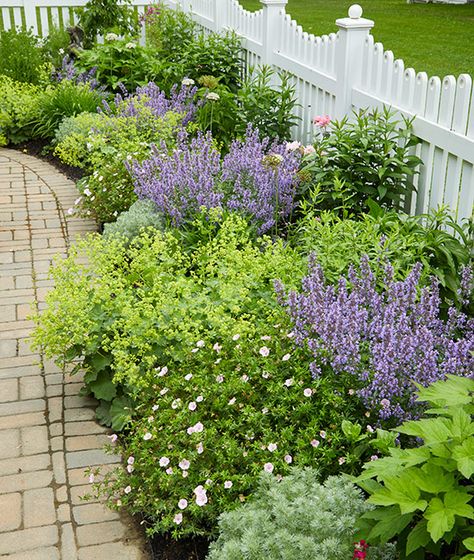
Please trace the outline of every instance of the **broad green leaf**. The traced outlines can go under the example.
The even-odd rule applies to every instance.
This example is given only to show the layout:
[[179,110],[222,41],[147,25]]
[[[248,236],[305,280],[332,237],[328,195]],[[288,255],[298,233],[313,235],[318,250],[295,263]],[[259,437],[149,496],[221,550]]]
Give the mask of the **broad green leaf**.
[[102,370],[106,367],[109,366],[112,361],[112,355],[104,355],[99,353],[95,353],[88,361],[91,366],[97,372]]
[[418,465],[425,462],[431,458],[430,450],[426,447],[418,447],[420,448],[406,449],[402,449],[394,448],[390,450],[391,455],[398,463],[402,463],[405,467],[409,467]]
[[392,457],[385,457],[377,460],[366,463],[363,467],[365,472],[363,472],[357,480],[363,480],[368,478],[375,477],[379,480],[383,480],[389,477],[393,477],[403,472],[404,468],[401,462]]
[[419,468],[414,468],[410,470],[411,478],[421,491],[433,494],[437,494],[450,491],[455,488],[456,482],[455,478],[452,473],[448,473],[440,466],[435,465],[432,463],[428,463]]
[[389,505],[398,505],[402,514],[410,513],[419,510],[424,511],[427,505],[426,500],[420,498],[420,490],[412,480],[409,471],[405,471],[402,475],[385,479],[385,487],[371,495],[368,501],[376,505],[388,506]]
[[443,443],[451,438],[451,432],[449,428],[449,420],[444,418],[431,418],[414,421],[407,421],[400,427],[396,429],[400,432],[409,435],[422,438],[427,445]]
[[89,384],[89,388],[93,393],[95,398],[99,400],[111,401],[116,395],[117,390],[116,385],[112,382],[111,372],[102,370],[98,374],[96,380],[90,383]]
[[474,473],[474,438],[470,438],[465,440],[461,445],[456,446],[453,450],[452,457],[456,461],[459,470],[465,478],[469,479]]
[[459,407],[454,409],[452,415],[452,431],[453,437],[462,440],[468,438],[474,434],[474,423],[471,418],[470,414],[468,414],[463,408]]
[[452,530],[455,522],[455,516],[466,517],[470,519],[474,519],[474,508],[467,503],[471,500],[471,496],[468,492],[456,491],[452,491],[444,496],[444,501],[437,497],[432,499],[424,515],[428,522],[427,528],[432,538],[435,543],[446,533]]
[[457,516],[465,517],[470,519],[474,519],[474,509],[469,503],[472,498],[472,494],[467,491],[456,490],[449,493],[445,495],[444,500],[446,507],[451,509]]
[[130,411],[130,400],[126,397],[117,397],[112,401],[110,409],[111,425],[113,430],[117,431],[121,431],[130,420],[131,416]]
[[[367,539],[367,540],[385,543],[403,531],[411,521],[413,517],[413,514],[409,514],[401,515],[399,507],[393,506],[394,507],[380,509],[364,514],[363,518],[379,519],[372,529]],[[374,512],[378,516],[374,517]]]
[[417,384],[419,396],[418,400],[423,402],[425,401],[438,406],[443,406],[456,407],[468,404],[472,402],[472,398],[471,394],[474,390],[474,379],[459,376],[449,375],[447,381],[439,381],[425,388]]
[[432,499],[424,515],[427,520],[428,520],[427,527],[433,541],[436,542],[440,540],[442,536],[453,528],[455,520],[454,514],[451,510],[446,508],[442,500],[436,497]]
[[425,547],[430,540],[430,535],[427,530],[427,520],[423,520],[418,523],[410,533],[407,538],[406,548],[406,552],[407,556],[416,550],[421,547]]
[[464,546],[466,547],[468,551],[470,551],[474,552],[474,537],[470,537],[463,540],[463,542]]

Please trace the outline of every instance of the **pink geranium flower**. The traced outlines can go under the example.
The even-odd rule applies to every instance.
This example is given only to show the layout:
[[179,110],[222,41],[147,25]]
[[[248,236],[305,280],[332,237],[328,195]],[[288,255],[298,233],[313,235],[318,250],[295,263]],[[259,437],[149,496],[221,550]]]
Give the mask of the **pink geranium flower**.
[[319,127],[323,128],[327,127],[330,123],[331,122],[331,118],[327,115],[320,115],[313,118],[313,124]]

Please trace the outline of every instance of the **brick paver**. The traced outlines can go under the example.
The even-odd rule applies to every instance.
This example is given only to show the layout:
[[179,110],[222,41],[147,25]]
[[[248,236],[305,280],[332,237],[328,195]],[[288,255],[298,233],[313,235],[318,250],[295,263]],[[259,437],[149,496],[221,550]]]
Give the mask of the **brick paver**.
[[12,560],[145,560],[150,558],[142,534],[130,519],[109,510],[97,501],[85,502],[80,498],[91,490],[83,467],[104,465],[103,471],[110,469],[120,458],[104,454],[102,448],[106,439],[106,430],[95,422],[93,411],[94,401],[78,395],[82,384],[80,376],[66,376],[58,367],[30,348],[29,338],[33,324],[28,318],[33,309],[44,309],[44,296],[53,285],[47,274],[55,254],[66,255],[70,244],[83,234],[94,229],[94,223],[75,217],[65,219],[67,211],[77,197],[75,186],[48,164],[14,150],[0,149],[0,557]]

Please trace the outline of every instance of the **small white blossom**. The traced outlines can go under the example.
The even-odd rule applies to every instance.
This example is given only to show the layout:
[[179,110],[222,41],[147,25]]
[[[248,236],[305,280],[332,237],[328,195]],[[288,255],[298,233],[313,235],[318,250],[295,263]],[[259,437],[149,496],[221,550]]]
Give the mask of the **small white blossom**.
[[270,443],[267,447],[267,448],[270,452],[274,452],[277,448],[277,444],[273,443]]
[[169,465],[170,461],[171,460],[167,457],[163,456],[164,457],[161,457],[159,461],[159,465],[162,467],[167,467]]
[[219,101],[220,99],[220,95],[214,92],[210,92],[206,95],[206,99],[210,101]]
[[260,348],[259,352],[261,356],[266,357],[269,355],[270,351],[266,346],[262,346],[264,347]]
[[232,481],[228,481],[230,480],[224,482],[224,488],[226,489],[230,489],[233,485]]
[[291,355],[291,354],[288,353],[286,354],[282,357],[282,361],[288,361],[290,359]]
[[196,83],[195,82],[193,79],[189,78],[184,78],[181,83],[182,83],[183,86],[192,86]]
[[145,439],[146,441],[151,439],[152,438],[152,434],[148,432],[143,436],[144,441]]

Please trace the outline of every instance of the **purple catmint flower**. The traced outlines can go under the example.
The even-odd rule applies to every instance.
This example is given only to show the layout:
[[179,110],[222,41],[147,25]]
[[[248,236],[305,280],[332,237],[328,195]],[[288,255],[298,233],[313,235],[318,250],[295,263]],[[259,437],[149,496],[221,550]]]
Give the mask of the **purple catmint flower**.
[[247,216],[260,234],[268,232],[278,222],[288,218],[295,206],[295,192],[298,184],[297,173],[301,157],[299,153],[288,153],[285,144],[270,144],[268,139],[260,141],[258,132],[249,128],[245,140],[233,142],[227,155],[222,159],[214,147],[212,136],[200,134],[190,142],[186,131],[179,131],[177,149],[170,155],[163,146],[154,150],[151,158],[141,164],[134,163],[131,170],[135,185],[135,190],[139,197],[152,199],[175,226],[190,218],[203,206],[207,208],[217,207],[239,212]]
[[392,268],[387,266],[380,290],[367,258],[363,257],[359,270],[351,269],[348,273],[348,279],[341,277],[336,287],[326,282],[322,268],[312,256],[309,266],[309,274],[302,280],[302,293],[291,291],[286,294],[281,282],[275,285],[278,298],[293,319],[296,344],[307,347],[315,358],[309,368],[313,378],[324,374],[324,369],[329,367],[337,374],[352,373],[360,383],[359,395],[368,408],[377,412],[381,419],[394,419],[399,422],[417,415],[414,381],[425,386],[450,374],[474,376],[474,321],[454,307],[448,310],[448,320],[442,320],[440,313],[441,302],[437,282],[434,278],[428,287],[420,288],[422,265],[416,264],[404,281],[394,282]]
[[168,97],[155,83],[151,82],[145,86],[137,88],[136,92],[132,95],[120,84],[122,92],[115,95],[114,102],[114,108],[110,109],[116,116],[136,117],[139,113],[138,107],[144,106],[149,108],[154,116],[160,118],[170,111],[178,113],[183,115],[183,125],[185,126],[192,121],[197,111],[198,105],[194,100],[198,88],[183,85],[179,88],[175,85],[172,89]]
[[229,152],[225,157],[222,164],[222,179],[226,193],[226,201],[228,209],[239,211],[251,217],[252,221],[257,222],[258,226],[258,233],[264,233],[270,230],[277,223],[291,214],[295,204],[296,189],[298,184],[297,175],[301,157],[299,152],[287,152],[286,144],[270,143],[269,139],[260,140],[258,130],[249,126],[245,139],[241,141],[237,140],[232,143]]
[[94,67],[88,71],[82,73],[78,72],[71,57],[67,55],[63,57],[61,68],[55,70],[52,76],[53,79],[59,82],[64,80],[68,80],[78,84],[88,84],[90,89],[98,89],[104,90],[104,87],[99,88],[99,83],[95,76],[97,71],[97,67]]
[[220,168],[220,155],[212,146],[212,140],[209,135],[200,134],[189,142],[186,133],[182,132],[179,136],[176,149],[169,155],[166,146],[153,147],[151,158],[141,164],[137,163],[133,164],[131,170],[135,185],[135,191],[140,198],[147,198],[153,200],[160,211],[168,217],[173,225],[180,225],[186,220],[190,219],[203,207],[208,209],[222,207],[223,193],[217,188],[216,181]]

